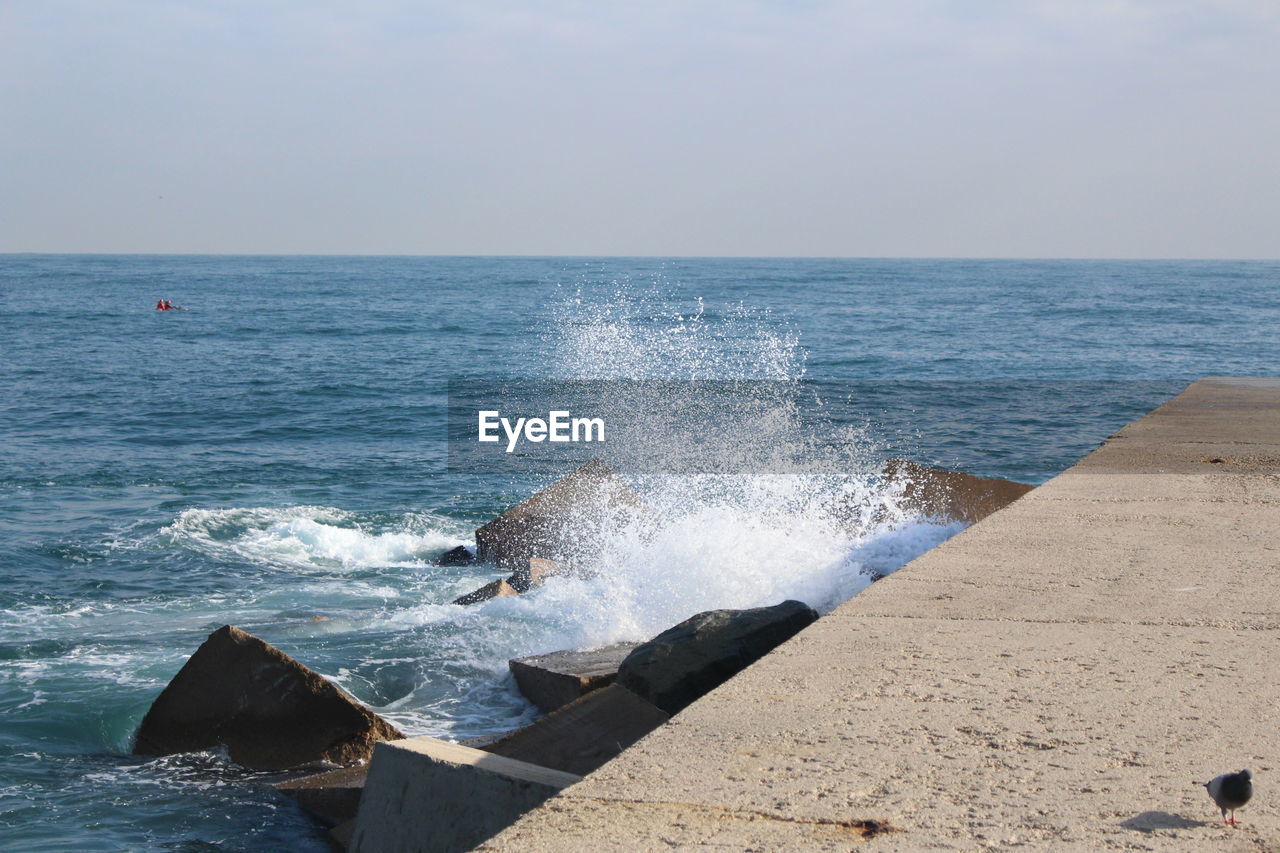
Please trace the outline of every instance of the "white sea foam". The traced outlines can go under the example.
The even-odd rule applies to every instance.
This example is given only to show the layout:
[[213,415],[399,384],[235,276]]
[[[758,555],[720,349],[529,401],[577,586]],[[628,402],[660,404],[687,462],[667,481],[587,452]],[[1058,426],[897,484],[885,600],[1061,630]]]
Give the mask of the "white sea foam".
[[[814,511],[725,502],[687,508],[681,500],[683,512],[653,525],[639,522],[615,528],[595,556],[582,564],[593,578],[555,578],[530,593],[514,598],[501,598],[463,609],[446,602],[468,582],[436,592],[443,597],[388,612],[381,624],[388,628],[435,625],[502,626],[507,640],[479,635],[469,627],[462,637],[467,646],[454,651],[474,665],[497,668],[510,653],[532,653],[563,648],[589,648],[620,641],[644,639],[697,612],[708,609],[757,607],[797,598],[824,612],[963,528],[960,523],[938,523],[902,516],[854,532]],[[489,579],[479,575],[469,581],[472,587]],[[791,488],[804,488],[808,482],[797,478]]]
[[277,522],[264,529],[247,532],[238,543],[242,550],[255,552],[280,561],[301,565],[318,563],[353,567],[423,565],[429,557],[456,545],[462,541],[435,531],[424,534],[398,532],[372,533],[357,529],[341,527],[307,518],[297,518],[287,521]]
[[207,551],[235,554],[243,559],[298,570],[319,569],[352,569],[386,567],[422,567],[439,554],[464,542],[455,532],[458,524],[432,514],[406,513],[377,529],[348,511],[315,505],[277,508],[188,509],[161,532],[181,544]]

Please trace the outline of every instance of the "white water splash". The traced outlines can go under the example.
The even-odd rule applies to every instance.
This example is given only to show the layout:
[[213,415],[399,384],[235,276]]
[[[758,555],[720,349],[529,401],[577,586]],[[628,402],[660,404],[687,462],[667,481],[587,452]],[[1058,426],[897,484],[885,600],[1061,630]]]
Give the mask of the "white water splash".
[[[628,448],[611,445],[609,459],[645,502],[643,511],[618,514],[580,562],[588,577],[556,578],[522,597],[497,598],[459,612],[438,600],[401,609],[388,616],[388,624],[401,627],[466,622],[472,646],[455,650],[481,661],[494,649],[517,649],[522,654],[645,639],[703,609],[760,607],[794,597],[824,612],[960,530],[962,524],[915,518],[900,506],[900,491],[879,481],[874,451],[861,431],[849,429],[845,445],[817,444],[797,408],[783,401],[746,422],[730,422],[723,410],[701,409],[723,422],[684,424],[678,436],[653,414],[685,401],[628,392],[625,404],[604,398],[601,405],[613,405],[609,418],[628,418],[651,460],[655,451],[664,457],[658,471],[627,470]],[[556,324],[543,336],[555,378],[601,380],[740,380],[770,385],[752,404],[770,400],[778,384],[796,383],[803,377],[805,358],[796,335],[774,316],[737,307],[714,320],[701,303],[686,313],[669,307],[676,301],[652,289],[637,295],[621,286],[601,300],[575,293],[555,310]],[[691,431],[730,444],[737,457],[730,473],[679,474]],[[600,507],[588,506],[577,521],[581,530],[600,530]],[[693,381],[686,388],[663,386],[659,393],[700,393]]]
[[463,543],[457,523],[436,515],[411,513],[401,515],[386,529],[373,529],[350,512],[328,507],[297,506],[281,508],[188,509],[161,532],[180,544],[224,556],[229,553],[252,562],[261,562],[298,571],[395,567],[424,567],[446,550]]
[[553,308],[553,323],[543,336],[554,378],[586,380],[793,380],[803,378],[806,360],[796,332],[777,321],[770,312],[739,305],[731,307],[722,315],[710,314],[700,296],[681,309],[671,289],[658,284],[644,288],[622,281],[611,294],[603,297],[576,292]]

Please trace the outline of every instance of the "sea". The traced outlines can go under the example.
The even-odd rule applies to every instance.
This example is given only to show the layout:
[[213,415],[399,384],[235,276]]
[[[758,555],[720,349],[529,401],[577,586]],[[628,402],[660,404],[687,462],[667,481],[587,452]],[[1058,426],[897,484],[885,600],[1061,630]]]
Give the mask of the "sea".
[[[914,516],[876,474],[889,457],[1040,484],[1200,376],[1280,375],[1280,262],[1190,261],[0,255],[0,849],[28,851],[326,851],[325,828],[218,751],[158,758],[131,756],[131,739],[149,704],[210,632],[230,623],[263,638],[329,678],[407,732],[459,740],[514,728],[537,718],[506,671],[509,657],[646,638],[700,610],[805,600],[823,613],[962,528],[952,521]],[[655,534],[623,530],[593,553],[595,576],[555,579],[528,594],[463,608],[452,599],[505,573],[487,565],[435,566],[445,550],[474,544],[474,529],[564,473],[553,465],[470,461],[448,429],[449,396],[462,388],[546,380],[668,384],[676,390],[613,416],[643,423],[629,440],[649,452],[615,469],[663,519]],[[696,471],[654,411],[678,408],[708,382],[790,390],[805,406],[782,405],[767,418],[706,406],[693,433],[744,462],[733,471]],[[829,519],[833,499],[856,507],[876,523],[840,526]],[[161,298],[185,310],[155,311]]]

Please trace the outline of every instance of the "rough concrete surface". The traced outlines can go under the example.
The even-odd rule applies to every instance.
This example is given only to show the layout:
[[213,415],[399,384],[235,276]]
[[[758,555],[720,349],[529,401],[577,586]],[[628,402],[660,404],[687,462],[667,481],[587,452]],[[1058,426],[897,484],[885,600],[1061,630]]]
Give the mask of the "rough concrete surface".
[[[525,816],[479,849],[533,851],[710,848],[772,850],[971,850],[991,847],[1060,850],[1280,850],[1280,682],[1274,664],[1280,650],[1280,380],[1204,380],[1123,430],[1077,465],[866,590],[682,712],[610,763]],[[1247,766],[1255,772],[1255,796],[1227,828],[1198,781]]]
[[578,781],[581,777],[428,737],[417,737],[379,744],[374,753],[348,847],[354,853],[457,853],[470,849],[555,793]]

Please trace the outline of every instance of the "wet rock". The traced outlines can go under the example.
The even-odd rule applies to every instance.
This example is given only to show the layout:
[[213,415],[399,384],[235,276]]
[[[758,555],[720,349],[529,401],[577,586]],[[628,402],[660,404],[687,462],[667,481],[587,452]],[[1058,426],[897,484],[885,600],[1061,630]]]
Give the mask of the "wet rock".
[[597,769],[670,718],[667,713],[622,687],[613,684],[583,696],[525,727],[480,748],[498,755],[578,775],[585,775]]
[[141,755],[161,755],[197,751],[225,744],[232,760],[248,768],[273,770],[317,762],[350,765],[367,760],[377,742],[405,737],[402,733],[315,672],[264,641],[232,626],[224,626],[209,636],[152,704],[136,735],[133,753]]
[[462,566],[467,566],[475,563],[475,555],[468,549],[464,546],[460,545],[446,552],[436,560],[436,565],[441,567]]
[[498,579],[454,600],[453,603],[459,605],[469,605],[483,602],[496,597],[501,597],[519,595],[519,591],[505,579]]
[[542,655],[509,660],[509,667],[522,693],[543,711],[550,712],[567,704],[592,691],[605,687],[614,681],[621,661],[639,644],[623,643],[588,651],[560,651]]
[[774,606],[742,610],[717,610],[700,613],[663,632],[651,640],[638,646],[620,664],[616,682],[673,716],[704,694],[715,688],[817,619],[817,612],[800,601],[789,600]]
[[881,475],[887,483],[896,483],[902,485],[902,497],[907,507],[928,516],[974,523],[1002,508],[1033,489],[1034,485],[996,478],[979,477],[965,473],[933,468],[906,460],[888,460]]
[[525,569],[530,558],[540,557],[571,565],[594,552],[598,539],[631,514],[642,510],[642,503],[636,494],[620,480],[604,462],[596,458],[476,530],[477,559],[517,570]]
[[517,591],[522,593],[542,584],[547,579],[554,576],[568,574],[566,568],[556,561],[543,558],[533,557],[528,559],[525,566],[515,571],[507,580]]
[[837,499],[827,506],[827,512],[853,535],[859,535],[891,518],[884,503],[885,487],[897,494],[899,507],[911,514],[949,521],[957,521],[972,524],[1009,504],[1033,489],[1033,485],[1004,479],[983,477],[931,467],[907,460],[894,459],[886,462],[880,474],[881,487],[869,489]]
[[507,578],[492,582],[481,588],[454,600],[455,604],[465,605],[479,603],[495,597],[521,594],[538,586],[552,576],[572,574],[564,566],[554,561],[541,558],[530,558],[524,567],[515,571]]

